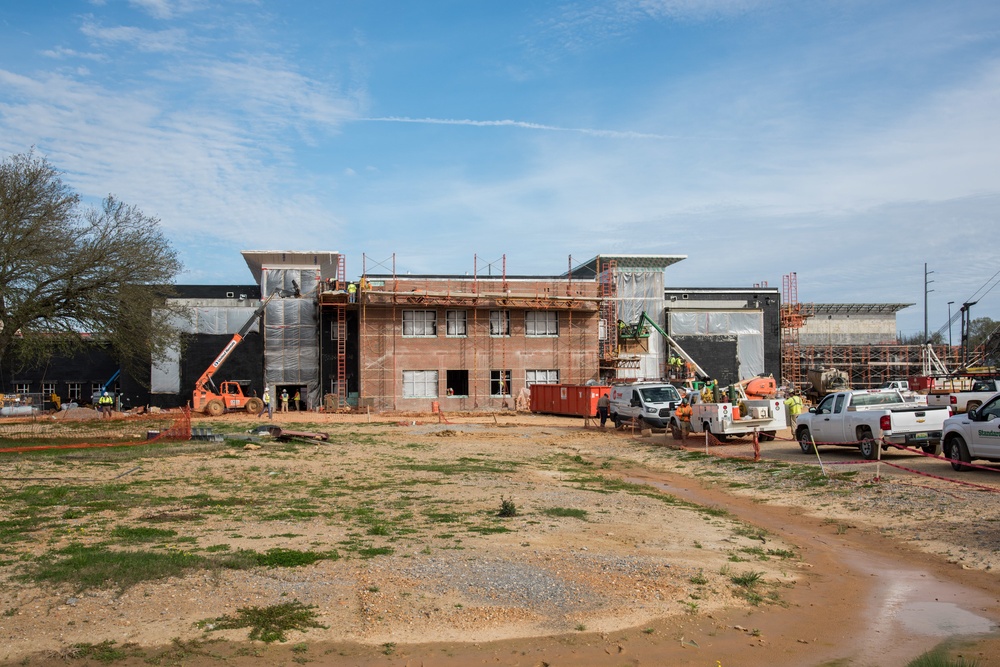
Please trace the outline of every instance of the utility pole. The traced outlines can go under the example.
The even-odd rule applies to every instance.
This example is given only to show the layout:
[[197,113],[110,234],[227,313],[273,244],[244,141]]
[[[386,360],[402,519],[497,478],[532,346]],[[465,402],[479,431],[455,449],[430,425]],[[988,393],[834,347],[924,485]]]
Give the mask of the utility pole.
[[934,281],[928,279],[929,274],[934,273],[933,271],[928,271],[928,266],[926,262],[924,265],[924,335],[923,339],[925,344],[929,343],[928,324],[928,293],[933,290],[928,290],[928,285]]

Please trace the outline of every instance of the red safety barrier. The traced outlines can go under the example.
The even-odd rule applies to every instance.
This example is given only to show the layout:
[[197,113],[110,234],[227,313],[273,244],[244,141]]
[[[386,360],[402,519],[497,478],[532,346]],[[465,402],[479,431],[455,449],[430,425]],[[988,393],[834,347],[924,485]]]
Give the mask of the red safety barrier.
[[[190,440],[192,435],[190,409],[186,407],[174,412],[168,412],[127,417],[123,419],[105,420],[102,425],[121,431],[124,425],[136,432],[146,431],[146,437],[142,439],[120,441],[94,442],[86,442],[46,445],[29,445],[0,448],[0,453],[21,453],[45,450],[65,450],[116,447],[126,447],[146,445],[163,441]],[[17,437],[38,440],[59,437],[72,437],[76,429],[67,429],[62,433],[57,433],[51,424],[46,423],[43,431],[41,423],[35,422],[27,429],[19,429]],[[11,424],[14,428],[23,425]]]

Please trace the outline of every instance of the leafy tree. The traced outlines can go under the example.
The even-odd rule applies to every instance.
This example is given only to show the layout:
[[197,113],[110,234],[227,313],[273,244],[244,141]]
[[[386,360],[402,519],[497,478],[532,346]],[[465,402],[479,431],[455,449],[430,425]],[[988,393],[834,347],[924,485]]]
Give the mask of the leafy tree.
[[160,230],[159,221],[109,195],[99,207],[82,207],[79,197],[62,180],[58,171],[46,160],[31,152],[14,155],[0,162],[0,358],[14,358],[25,364],[42,361],[57,351],[72,354],[89,338],[108,345],[128,373],[141,380],[143,365],[159,352],[174,334],[167,322],[170,314],[162,307],[166,289],[153,287],[172,284],[181,267],[176,253]]

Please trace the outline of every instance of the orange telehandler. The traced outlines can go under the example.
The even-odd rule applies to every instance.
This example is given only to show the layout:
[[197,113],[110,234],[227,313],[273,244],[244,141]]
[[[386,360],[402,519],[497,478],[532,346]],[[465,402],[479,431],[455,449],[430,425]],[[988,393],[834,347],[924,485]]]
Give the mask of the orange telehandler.
[[284,291],[276,290],[261,303],[254,313],[199,378],[196,382],[193,394],[192,407],[193,411],[217,417],[228,411],[244,410],[250,414],[259,413],[263,408],[262,398],[244,395],[242,387],[238,382],[230,381],[222,382],[217,388],[212,378],[229,356],[242,341],[271,300]]

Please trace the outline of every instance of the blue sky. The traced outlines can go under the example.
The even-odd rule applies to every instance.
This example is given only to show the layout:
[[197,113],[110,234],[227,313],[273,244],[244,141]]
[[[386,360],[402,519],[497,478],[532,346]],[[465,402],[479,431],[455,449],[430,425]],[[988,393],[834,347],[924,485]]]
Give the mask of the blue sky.
[[597,254],[682,254],[689,258],[666,270],[667,284],[679,286],[747,286],[762,282],[781,288],[782,276],[796,272],[799,301],[916,303],[898,315],[903,333],[923,331],[924,262],[932,272],[928,321],[932,333],[947,323],[947,302],[982,297],[972,314],[1000,319],[1000,288],[994,291],[1000,204],[1000,2],[984,1],[627,0],[562,2],[205,0],[38,0],[0,4],[0,156],[34,148],[65,173],[67,183],[94,202],[111,193],[159,218],[186,266],[181,283],[252,283],[239,250],[327,250],[345,253],[349,278],[396,263],[397,272],[462,274],[505,257],[508,274],[556,274]]

